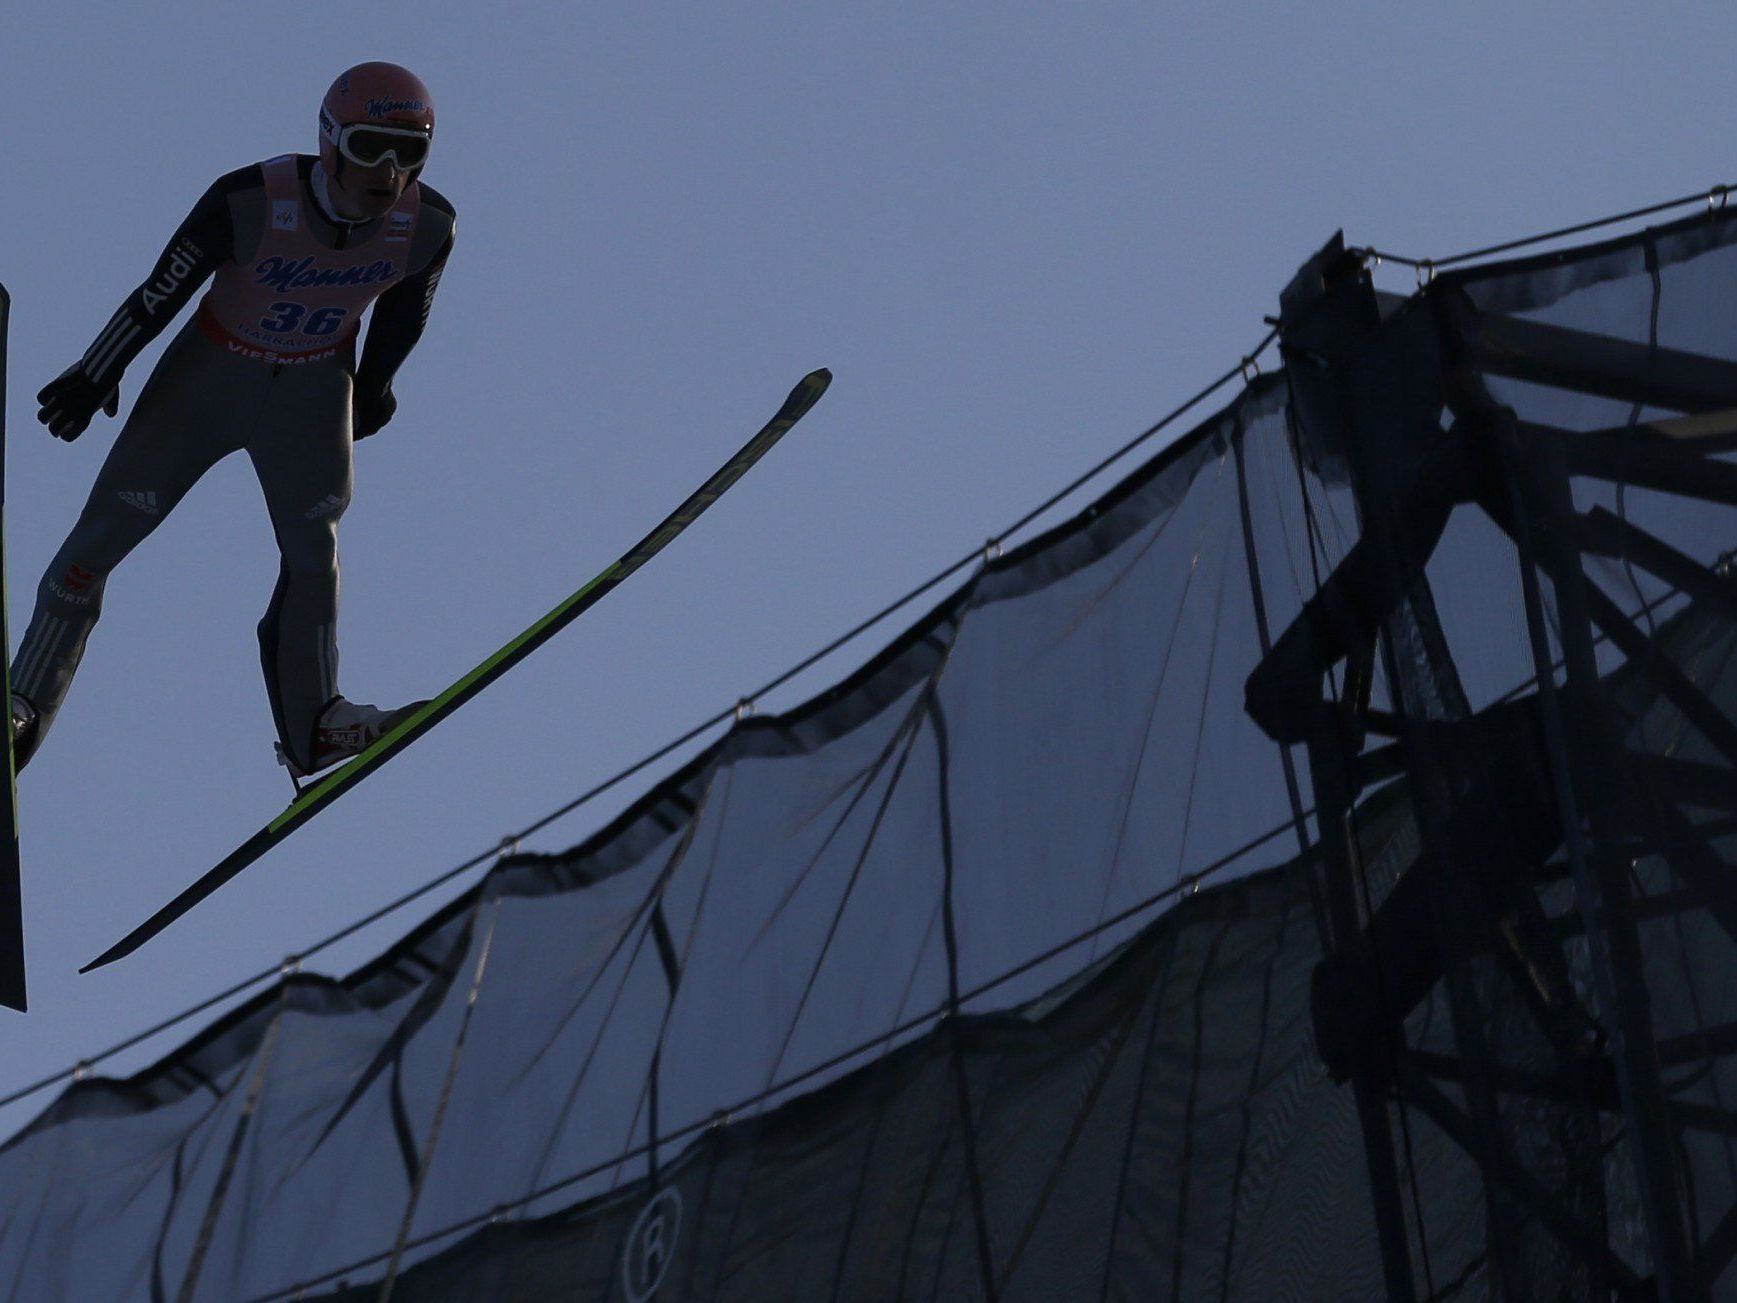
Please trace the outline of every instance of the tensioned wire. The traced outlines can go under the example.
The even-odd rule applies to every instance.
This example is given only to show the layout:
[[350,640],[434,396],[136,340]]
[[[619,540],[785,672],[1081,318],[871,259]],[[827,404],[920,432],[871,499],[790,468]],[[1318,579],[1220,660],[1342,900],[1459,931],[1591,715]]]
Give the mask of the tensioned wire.
[[1711,211],[1725,208],[1732,187],[1717,183],[1709,190],[1547,232],[1463,252],[1443,258],[1416,258],[1390,253],[1367,245],[1355,251],[1371,258],[1409,266],[1430,274],[1440,269],[1635,220],[1687,205],[1705,203]]
[[[171,1029],[288,970],[436,890],[610,790],[737,715],[739,705],[721,711],[493,847],[448,870],[279,964],[242,980],[196,1004],[74,1065],[0,1097],[1,1109],[61,1081],[84,1074],[91,1067]],[[1731,187],[1720,183],[1704,191],[1581,223],[1440,258],[1415,258],[1365,246],[1355,251],[1367,257],[1413,267],[1424,273],[1635,220],[1687,205],[1705,203],[1711,210],[1725,207]],[[1276,325],[1241,362],[1003,530],[991,543],[998,545],[1149,440],[1239,375],[1245,378],[1278,334]],[[742,699],[748,703],[777,689],[972,564],[984,554],[977,548]]]
[[491,847],[275,965],[248,977],[78,1063],[0,1097],[1,1109],[69,1078],[82,1078],[92,1067],[219,1006],[258,985],[294,970],[302,963],[487,862],[701,737],[713,728],[737,717],[742,705],[772,693],[880,623],[999,548],[1001,544],[1146,443],[1233,380],[1259,375],[1258,359],[1278,336],[1275,326],[1241,361],[1006,527],[985,546],[972,551],[783,672],[738,703],[707,718],[669,742]]

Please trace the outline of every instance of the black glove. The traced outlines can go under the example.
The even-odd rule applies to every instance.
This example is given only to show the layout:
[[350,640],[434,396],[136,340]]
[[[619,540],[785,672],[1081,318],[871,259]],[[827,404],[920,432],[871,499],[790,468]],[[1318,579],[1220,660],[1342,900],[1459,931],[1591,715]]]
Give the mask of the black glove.
[[389,423],[395,413],[397,402],[389,384],[383,391],[371,394],[365,393],[359,389],[353,393],[352,426],[353,440],[360,440],[373,434]]
[[70,442],[81,436],[98,409],[112,417],[117,413],[119,398],[118,383],[103,393],[84,370],[81,362],[73,365],[43,388],[37,396],[40,406],[38,419],[54,437]]

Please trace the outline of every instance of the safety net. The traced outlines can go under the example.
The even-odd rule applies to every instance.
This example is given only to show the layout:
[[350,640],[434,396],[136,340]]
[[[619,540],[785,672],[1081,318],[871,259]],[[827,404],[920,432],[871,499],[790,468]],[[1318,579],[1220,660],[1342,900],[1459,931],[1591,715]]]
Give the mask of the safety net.
[[748,718],[576,848],[503,857],[475,887],[348,978],[292,974],[136,1076],[77,1080],[0,1151],[0,1294],[23,1299],[929,1299],[1690,1296],[1736,1282],[1736,1051],[1737,651],[1737,222],[1716,211],[1606,243],[1437,277],[1413,295],[1378,294],[1365,258],[1333,241],[1284,295],[1281,369],[1248,376],[1235,399],[1047,534],[996,556],[847,680],[792,711]]

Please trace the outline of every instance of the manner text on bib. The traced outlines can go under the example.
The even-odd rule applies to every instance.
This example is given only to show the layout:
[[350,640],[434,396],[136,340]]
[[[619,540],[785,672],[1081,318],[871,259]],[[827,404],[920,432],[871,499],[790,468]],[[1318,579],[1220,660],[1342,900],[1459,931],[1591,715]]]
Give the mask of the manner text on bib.
[[367,241],[339,250],[320,243],[309,230],[304,214],[305,196],[293,154],[262,163],[268,209],[264,231],[254,257],[219,268],[196,316],[206,338],[239,356],[270,363],[306,363],[338,356],[353,345],[364,309],[402,277],[420,207],[420,187],[413,181]]

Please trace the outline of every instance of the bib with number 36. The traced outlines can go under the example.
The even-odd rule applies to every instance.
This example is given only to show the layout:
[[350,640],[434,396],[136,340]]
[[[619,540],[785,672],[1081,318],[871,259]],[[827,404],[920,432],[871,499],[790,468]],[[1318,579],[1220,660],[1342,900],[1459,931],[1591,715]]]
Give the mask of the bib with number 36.
[[411,182],[395,206],[378,221],[371,238],[339,250],[322,244],[310,232],[303,213],[303,189],[293,154],[262,163],[270,213],[254,257],[221,267],[199,307],[197,319],[206,337],[237,355],[274,363],[313,361],[338,355],[355,340],[361,315],[370,303],[402,277],[421,202],[418,184]]

